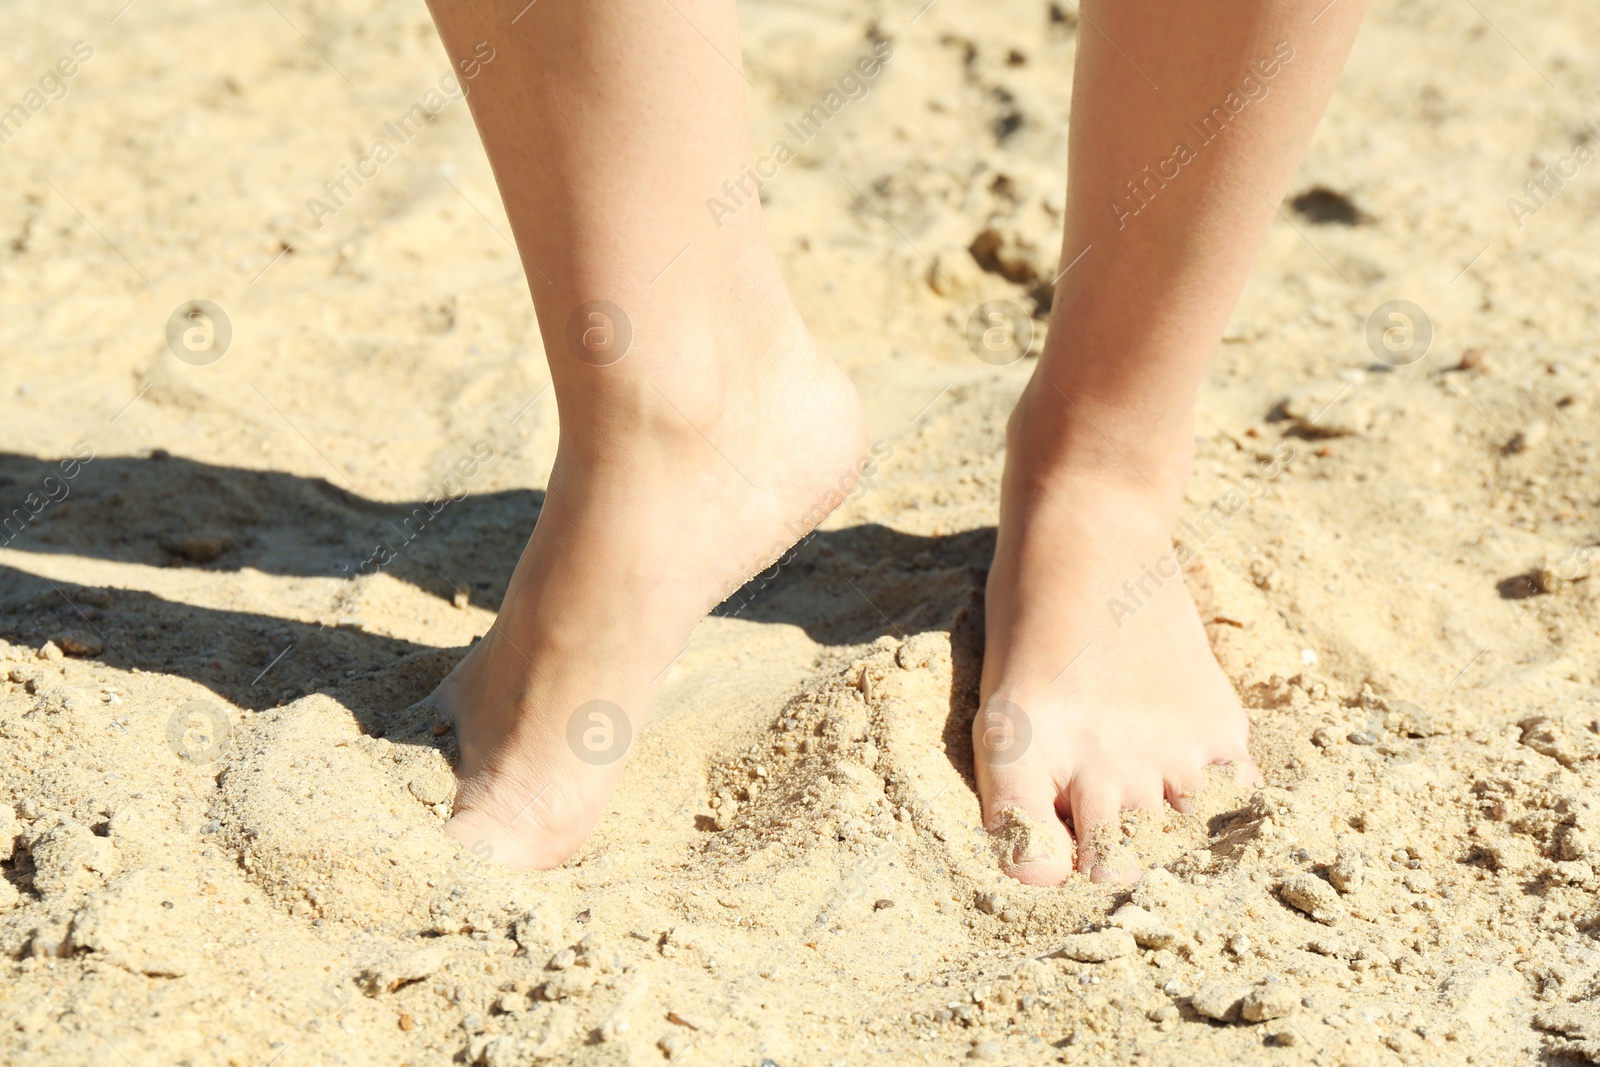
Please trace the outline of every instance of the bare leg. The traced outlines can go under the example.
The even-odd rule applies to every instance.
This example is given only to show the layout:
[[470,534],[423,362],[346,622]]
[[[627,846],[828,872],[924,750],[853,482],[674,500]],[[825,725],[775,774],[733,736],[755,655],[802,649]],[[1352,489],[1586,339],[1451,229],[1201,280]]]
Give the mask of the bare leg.
[[[1218,0],[1170,5],[1084,0],[1072,107],[1064,265],[1084,256],[1058,283],[1045,351],[1010,421],[997,551],[987,588],[987,647],[981,687],[985,703],[973,730],[986,823],[993,829],[1020,820],[1041,829],[1026,852],[1003,858],[1009,872],[1025,882],[1057,883],[1076,866],[1102,880],[1134,876],[1098,865],[1087,836],[1127,807],[1187,806],[1210,762],[1238,761],[1250,775],[1246,716],[1211,652],[1195,609],[1180,580],[1150,581],[1147,569],[1173,552],[1170,539],[1193,456],[1193,407],[1201,379],[1296,165],[1322,113],[1363,15],[1363,0],[1264,3]],[[1025,752],[995,743],[1025,715],[1032,735]],[[1110,610],[1113,596],[1133,613]],[[1071,819],[1077,850],[1061,818]]]
[[751,161],[735,7],[731,0],[618,0],[602,5],[567,0],[433,0],[432,10],[453,61],[496,53],[469,84],[470,102],[527,268],[561,417],[561,437],[545,503],[494,626],[432,697],[455,716],[462,755],[452,833],[477,851],[518,866],[547,867],[562,863],[589,834],[621,772],[628,734],[637,736],[660,680],[702,614],[823,518],[856,477],[865,437],[854,387],[811,343],[781,280],[752,187],[739,210],[716,225],[706,204]]

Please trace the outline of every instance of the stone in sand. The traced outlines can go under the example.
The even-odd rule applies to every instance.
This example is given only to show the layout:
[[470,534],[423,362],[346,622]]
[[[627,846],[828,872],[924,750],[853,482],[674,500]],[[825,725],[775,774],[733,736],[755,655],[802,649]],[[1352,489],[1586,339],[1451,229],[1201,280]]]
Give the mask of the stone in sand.
[[1300,1006],[1301,996],[1298,990],[1280,982],[1267,982],[1248,993],[1243,999],[1240,1010],[1242,1018],[1249,1022],[1262,1022],[1284,1017],[1297,1011]]
[[69,631],[54,635],[51,639],[66,655],[76,657],[90,657],[99,655],[103,650],[104,644],[96,635],[83,631]]
[[444,946],[434,945],[397,955],[367,970],[367,990],[369,995],[395,991],[408,984],[425,979],[445,966],[447,957]]
[[1127,931],[1139,945],[1145,948],[1158,950],[1167,948],[1177,940],[1177,933],[1159,917],[1146,909],[1133,904],[1126,904],[1117,910],[1110,919],[1111,924]]
[[1239,1019],[1244,999],[1252,992],[1248,986],[1212,982],[1201,986],[1192,997],[1191,1003],[1195,1011],[1202,1016],[1221,1022],[1234,1022]]
[[1365,866],[1361,856],[1353,850],[1341,847],[1334,863],[1328,871],[1329,880],[1338,892],[1347,893],[1356,891],[1363,884],[1365,877]]
[[448,801],[453,796],[455,784],[453,775],[448,769],[435,767],[426,769],[411,779],[408,786],[409,791],[422,803],[430,806]]
[[1081,962],[1104,962],[1131,954],[1135,949],[1135,938],[1126,929],[1113,928],[1096,932],[1069,935],[1063,939],[1063,944],[1055,956],[1072,959]]
[[1333,887],[1315,876],[1301,873],[1285,878],[1278,887],[1279,896],[1286,903],[1319,922],[1332,925],[1344,917],[1345,912]]

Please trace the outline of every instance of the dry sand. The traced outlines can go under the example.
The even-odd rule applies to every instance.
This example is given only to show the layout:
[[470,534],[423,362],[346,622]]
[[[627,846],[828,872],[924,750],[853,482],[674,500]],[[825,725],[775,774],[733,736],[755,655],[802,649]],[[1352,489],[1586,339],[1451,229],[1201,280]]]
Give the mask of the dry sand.
[[[1586,163],[1519,227],[1505,200],[1593,135],[1595,6],[1380,1],[1291,194],[1271,235],[1204,390],[1188,519],[1200,519],[1284,445],[1293,452],[1265,493],[1189,546],[1202,551],[1188,574],[1219,657],[1255,717],[1254,750],[1270,784],[1248,793],[1218,781],[1195,814],[1130,817],[1118,846],[1152,868],[1139,887],[1023,888],[997,876],[973,791],[968,744],[1006,413],[1031,368],[976,360],[963,339],[971,309],[991,298],[1033,307],[1037,279],[1053,277],[1076,16],[1068,3],[744,4],[755,143],[766,147],[881,39],[894,46],[885,70],[768,184],[769,222],[792,288],[817,337],[856,378],[887,456],[876,478],[745,608],[700,626],[593,840],[563,869],[538,875],[497,869],[444,838],[450,737],[402,714],[488,625],[541,498],[557,429],[539,340],[503,213],[464,105],[452,102],[319,229],[305,205],[449,69],[420,2],[215,5],[109,0],[69,11],[8,5],[0,104],[9,107],[81,39],[94,54],[0,152],[4,512],[38,503],[37,517],[0,551],[0,1061],[23,1064],[694,1064],[1041,1063],[1513,1064],[1600,1054],[1597,916],[1600,760],[1596,294],[1600,163]],[[1375,361],[1363,334],[1373,308],[1399,297],[1426,308],[1434,335],[1424,358],[1393,369]],[[232,345],[206,366],[173,358],[163,324],[192,297],[225,309]],[[407,544],[397,530],[440,487],[460,495]],[[387,539],[398,557],[366,578],[346,580]],[[471,479],[445,481],[479,447]]]

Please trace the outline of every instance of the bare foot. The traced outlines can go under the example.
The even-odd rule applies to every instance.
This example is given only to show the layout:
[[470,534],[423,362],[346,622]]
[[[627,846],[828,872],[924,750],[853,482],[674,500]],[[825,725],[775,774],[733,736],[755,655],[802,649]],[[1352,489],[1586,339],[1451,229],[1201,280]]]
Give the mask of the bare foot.
[[1134,881],[1138,871],[1109,869],[1098,861],[1091,843],[1096,827],[1115,826],[1121,809],[1159,807],[1164,799],[1187,811],[1209,764],[1238,760],[1243,775],[1256,775],[1246,749],[1247,717],[1211,652],[1197,612],[1176,570],[1171,534],[1192,453],[1192,440],[1178,437],[1174,448],[1129,454],[1115,448],[1041,376],[1036,376],[1011,419],[996,555],[987,583],[987,631],[979,713],[973,727],[977,779],[986,825],[995,835],[1004,870],[1024,883],[1057,884],[1076,868],[1100,881]]
[[[458,795],[447,831],[480,855],[527,869],[556,867],[578,849],[599,819],[663,677],[703,615],[822,520],[856,483],[866,451],[863,420],[853,385],[833,363],[817,352],[782,292],[772,300],[738,299],[726,319],[686,325],[682,308],[670,313],[667,328],[635,316],[633,350],[615,366],[581,368],[579,373],[602,375],[571,391],[583,409],[563,399],[561,441],[541,515],[516,568],[495,624],[429,698],[454,716],[461,751]],[[692,375],[675,353],[696,352]],[[776,309],[761,323],[750,308]]]

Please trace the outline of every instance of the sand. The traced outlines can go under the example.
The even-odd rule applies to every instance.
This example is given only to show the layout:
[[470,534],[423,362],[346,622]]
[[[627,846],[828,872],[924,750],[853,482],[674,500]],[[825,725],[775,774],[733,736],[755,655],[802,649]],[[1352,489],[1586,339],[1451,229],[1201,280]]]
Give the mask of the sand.
[[[1005,418],[1031,367],[968,349],[968,319],[983,301],[1009,301],[1047,325],[1038,284],[1054,276],[1076,9],[1046,2],[743,5],[755,142],[764,151],[881,41],[893,55],[766,186],[769,226],[801,311],[861,388],[882,453],[875,477],[769,581],[696,631],[594,837],[565,868],[540,874],[501,870],[444,837],[452,737],[409,707],[488,625],[541,499],[557,431],[542,351],[504,216],[464,104],[452,100],[331,215],[306,207],[449,70],[421,3],[222,5],[111,1],[91,10],[10,11],[0,104],[21,101],[80,39],[93,52],[0,150],[4,352],[0,493],[29,520],[0,550],[0,1061],[22,1064],[706,1064],[1031,1063],[1534,1064],[1558,1053],[1600,1060],[1600,955],[1595,945],[1600,783],[1596,292],[1600,165],[1586,162],[1600,103],[1590,73],[1600,13],[1577,0],[1518,6],[1379,1],[1219,351],[1200,403],[1199,456],[1179,538],[1198,557],[1186,570],[1219,658],[1250,710],[1265,786],[1243,791],[1220,772],[1192,815],[1133,815],[1105,847],[1149,870],[1139,886],[1021,887],[996,875],[995,850],[1035,847],[1025,819],[994,841],[979,832],[969,747]],[[1425,308],[1432,338],[1380,360],[1366,333],[1373,309],[1398,298]],[[168,317],[197,298],[223,310],[194,349],[168,349]],[[1536,198],[1522,188],[1549,166],[1568,176]]]

